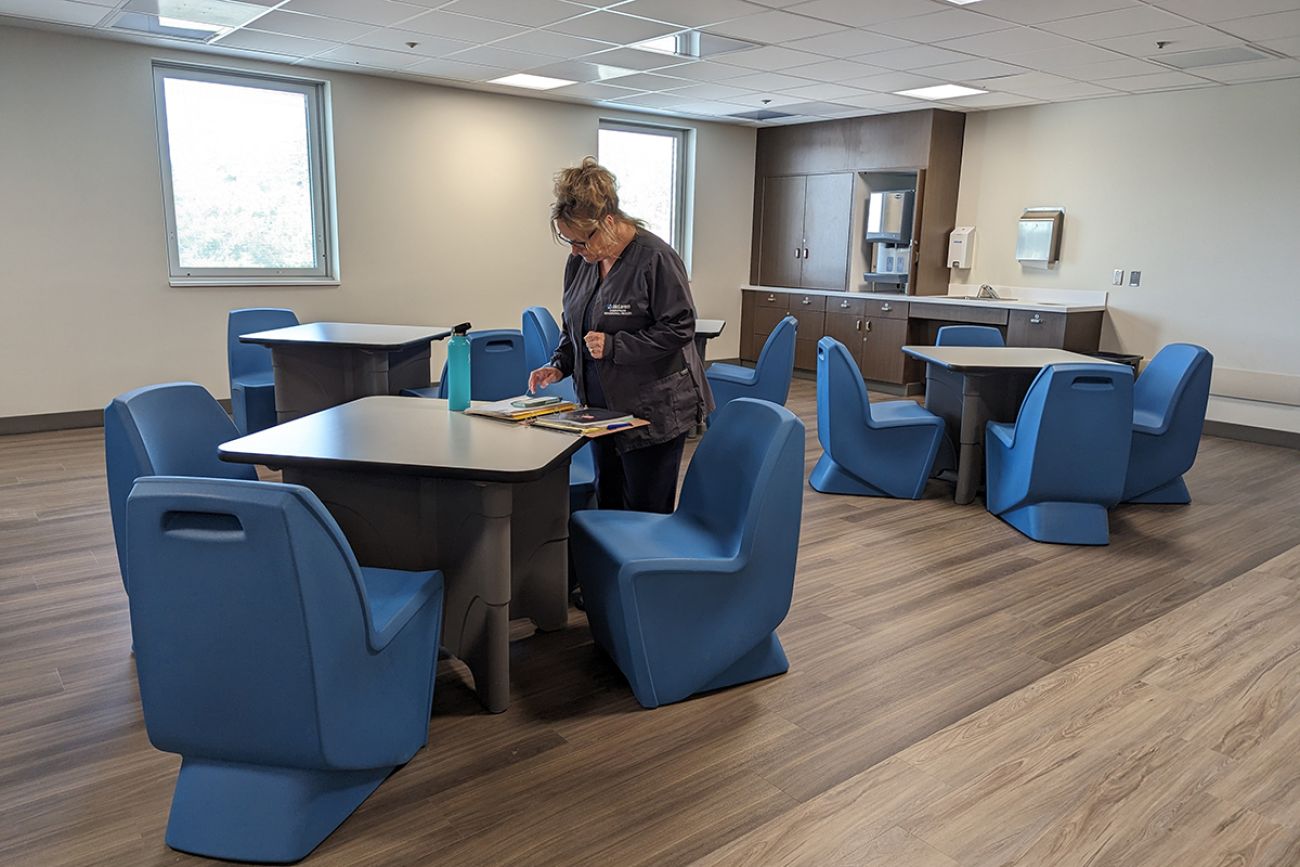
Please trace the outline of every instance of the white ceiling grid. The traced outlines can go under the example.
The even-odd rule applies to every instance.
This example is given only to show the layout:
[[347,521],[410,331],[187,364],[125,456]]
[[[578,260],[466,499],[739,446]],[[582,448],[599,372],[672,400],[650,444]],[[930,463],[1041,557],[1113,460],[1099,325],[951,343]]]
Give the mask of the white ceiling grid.
[[[354,0],[199,0],[200,4],[257,14],[250,22],[207,44],[127,34],[110,28],[123,11],[147,9],[144,0],[0,0],[0,23],[48,27],[320,68],[341,69],[517,94],[522,91],[489,82],[521,72],[572,80],[575,84],[532,95],[673,115],[767,125],[908,110],[931,105],[966,111],[1300,77],[1300,0],[982,0],[962,6],[941,0]],[[636,43],[692,29],[754,43],[754,47],[698,60],[643,50]],[[1225,47],[1258,48],[1255,60],[1185,69],[1163,59],[1184,51]],[[893,92],[949,82],[990,92],[938,102],[923,102]],[[737,121],[726,116],[764,107],[796,115],[769,121]]]

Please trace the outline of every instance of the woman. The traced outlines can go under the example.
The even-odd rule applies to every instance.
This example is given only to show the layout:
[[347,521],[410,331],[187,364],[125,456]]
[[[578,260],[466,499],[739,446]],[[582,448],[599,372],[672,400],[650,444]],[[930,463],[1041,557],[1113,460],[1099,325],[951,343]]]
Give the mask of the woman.
[[530,373],[530,392],[572,375],[579,399],[586,405],[629,413],[650,422],[649,426],[593,439],[598,507],[667,513],[674,510],[680,464],[686,435],[712,411],[712,399],[694,343],[695,312],[685,268],[674,249],[620,209],[614,176],[590,157],[557,175],[551,217],[555,238],[571,248],[564,275],[563,326],[560,343],[549,364]]

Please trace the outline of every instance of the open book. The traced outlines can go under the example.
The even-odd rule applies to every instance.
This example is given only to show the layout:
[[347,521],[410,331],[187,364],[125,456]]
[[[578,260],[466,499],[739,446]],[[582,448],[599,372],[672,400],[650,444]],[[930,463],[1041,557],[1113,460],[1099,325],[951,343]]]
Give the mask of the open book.
[[550,403],[535,405],[535,399],[523,395],[516,397],[474,405],[464,411],[468,415],[478,415],[510,421],[520,422],[544,416],[576,410],[578,406],[570,401],[560,400]]

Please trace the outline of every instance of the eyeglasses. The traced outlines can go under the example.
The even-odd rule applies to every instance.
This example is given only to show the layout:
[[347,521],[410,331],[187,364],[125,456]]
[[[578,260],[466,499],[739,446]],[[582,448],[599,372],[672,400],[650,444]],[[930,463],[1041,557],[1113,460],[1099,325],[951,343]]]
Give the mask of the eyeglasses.
[[580,249],[585,249],[590,241],[598,230],[600,226],[596,226],[583,240],[571,240],[560,233],[558,229],[554,230],[555,237],[563,244]]

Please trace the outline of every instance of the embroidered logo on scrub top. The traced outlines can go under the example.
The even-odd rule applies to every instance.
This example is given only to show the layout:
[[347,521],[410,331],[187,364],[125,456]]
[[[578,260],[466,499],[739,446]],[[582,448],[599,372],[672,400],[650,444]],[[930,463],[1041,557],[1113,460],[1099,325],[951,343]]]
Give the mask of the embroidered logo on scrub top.
[[605,305],[604,314],[607,316],[632,316],[631,303],[610,303]]

